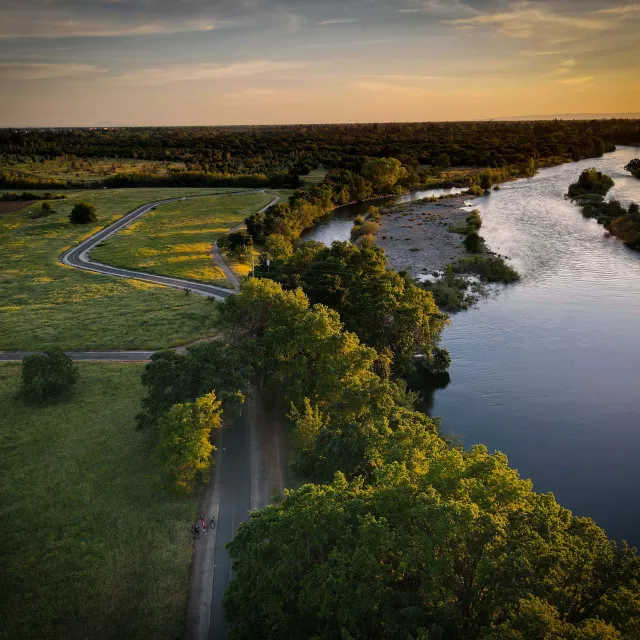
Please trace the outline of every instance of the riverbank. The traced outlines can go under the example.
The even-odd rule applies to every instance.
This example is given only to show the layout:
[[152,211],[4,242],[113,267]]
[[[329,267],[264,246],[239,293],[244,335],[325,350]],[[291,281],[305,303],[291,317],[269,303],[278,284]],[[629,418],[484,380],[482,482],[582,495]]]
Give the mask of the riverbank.
[[425,199],[396,205],[384,211],[376,237],[376,242],[385,252],[390,267],[398,271],[406,271],[414,277],[424,274],[431,274],[437,271],[442,271],[449,265],[468,255],[466,250],[462,244],[463,234],[451,232],[450,228],[465,227],[468,211],[462,209],[470,198],[466,194],[437,200]]

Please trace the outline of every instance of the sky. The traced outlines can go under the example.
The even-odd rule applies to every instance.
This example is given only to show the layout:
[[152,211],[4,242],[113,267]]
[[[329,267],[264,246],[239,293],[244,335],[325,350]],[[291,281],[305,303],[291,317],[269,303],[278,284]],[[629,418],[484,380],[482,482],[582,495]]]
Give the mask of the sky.
[[0,126],[208,125],[465,120],[531,115],[640,112],[640,0],[0,0]]

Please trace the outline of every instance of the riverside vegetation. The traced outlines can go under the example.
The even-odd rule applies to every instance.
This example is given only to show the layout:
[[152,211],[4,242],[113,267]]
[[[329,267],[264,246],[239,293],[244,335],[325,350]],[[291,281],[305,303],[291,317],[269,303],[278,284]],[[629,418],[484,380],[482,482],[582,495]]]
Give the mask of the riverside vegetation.
[[517,281],[520,277],[516,270],[507,264],[502,257],[494,255],[488,255],[485,242],[478,232],[482,225],[482,219],[479,211],[475,209],[467,216],[465,226],[451,226],[449,231],[463,235],[463,244],[466,250],[473,255],[461,258],[457,261],[447,266],[442,274],[437,274],[433,280],[424,282],[422,286],[433,294],[436,304],[445,311],[457,311],[465,309],[475,302],[483,292],[482,286],[470,280],[469,276],[475,276],[483,283],[500,283],[507,284]]
[[626,209],[616,198],[605,202],[605,196],[614,184],[613,180],[608,176],[591,168],[583,170],[577,182],[571,184],[568,191],[568,196],[577,203],[585,217],[596,219],[598,223],[604,226],[608,232],[622,239],[632,249],[640,250],[640,206],[636,203],[630,203]]
[[287,493],[285,501],[252,513],[230,545],[234,576],[224,601],[232,639],[315,637],[330,640],[341,638],[475,638],[527,640],[534,637],[583,640],[635,638],[640,632],[640,561],[634,549],[613,543],[590,519],[577,517],[559,506],[551,494],[540,495],[508,465],[505,456],[477,446],[466,452],[441,436],[438,423],[414,409],[415,397],[388,365],[390,356],[362,343],[354,333],[344,330],[339,313],[322,304],[312,305],[302,289],[285,290],[277,281],[257,277],[244,283],[239,295],[228,298],[219,306],[218,325],[226,341],[196,355],[158,354],[146,371],[162,369],[163,374],[147,376],[146,413],[156,425],[170,402],[186,402],[218,384],[232,394],[254,385],[294,422],[292,464],[305,485]]

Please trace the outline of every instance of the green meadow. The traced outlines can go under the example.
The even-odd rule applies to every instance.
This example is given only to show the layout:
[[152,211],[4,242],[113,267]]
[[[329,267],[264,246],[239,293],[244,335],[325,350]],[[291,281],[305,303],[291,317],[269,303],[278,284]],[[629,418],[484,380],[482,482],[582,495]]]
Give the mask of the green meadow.
[[189,528],[196,517],[198,496],[180,497],[163,490],[158,483],[150,457],[154,444],[152,434],[135,430],[134,421],[142,393],[140,378],[142,364],[80,364],[80,377],[72,396],[59,404],[41,407],[28,406],[15,398],[20,372],[19,364],[5,363],[0,364],[0,525],[2,532],[0,560],[0,639],[26,638],[172,639],[182,637],[192,546]]
[[111,237],[93,251],[92,257],[101,262],[115,266],[210,283],[220,286],[229,286],[227,279],[211,258],[212,243],[218,237],[243,222],[246,217],[268,204],[274,196],[267,192],[209,198],[200,198],[163,204],[143,216],[130,226]]
[[[111,349],[158,348],[187,342],[212,333],[214,302],[200,296],[136,281],[100,275],[64,266],[57,260],[63,251],[137,207],[150,201],[206,193],[230,193],[234,189],[135,189],[67,191],[67,199],[50,201],[55,212],[47,217],[31,219],[27,213],[39,209],[40,203],[36,203],[18,212],[1,214],[0,223],[0,350],[40,349],[55,346],[67,349]],[[68,215],[74,204],[82,199],[96,205],[98,222],[86,225],[70,225]]]

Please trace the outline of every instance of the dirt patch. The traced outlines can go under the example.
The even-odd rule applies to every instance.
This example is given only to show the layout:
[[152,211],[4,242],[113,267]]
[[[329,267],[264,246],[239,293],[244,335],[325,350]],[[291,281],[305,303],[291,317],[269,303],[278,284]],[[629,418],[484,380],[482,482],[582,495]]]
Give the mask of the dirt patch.
[[16,212],[26,208],[36,203],[38,201],[0,201],[0,215],[10,213]]
[[470,197],[461,196],[432,202],[420,201],[398,205],[383,213],[376,239],[377,244],[385,250],[390,268],[398,271],[405,270],[415,277],[419,275],[444,270],[446,266],[468,254],[462,244],[462,234],[450,232],[450,226],[464,226],[468,211],[461,209]]

